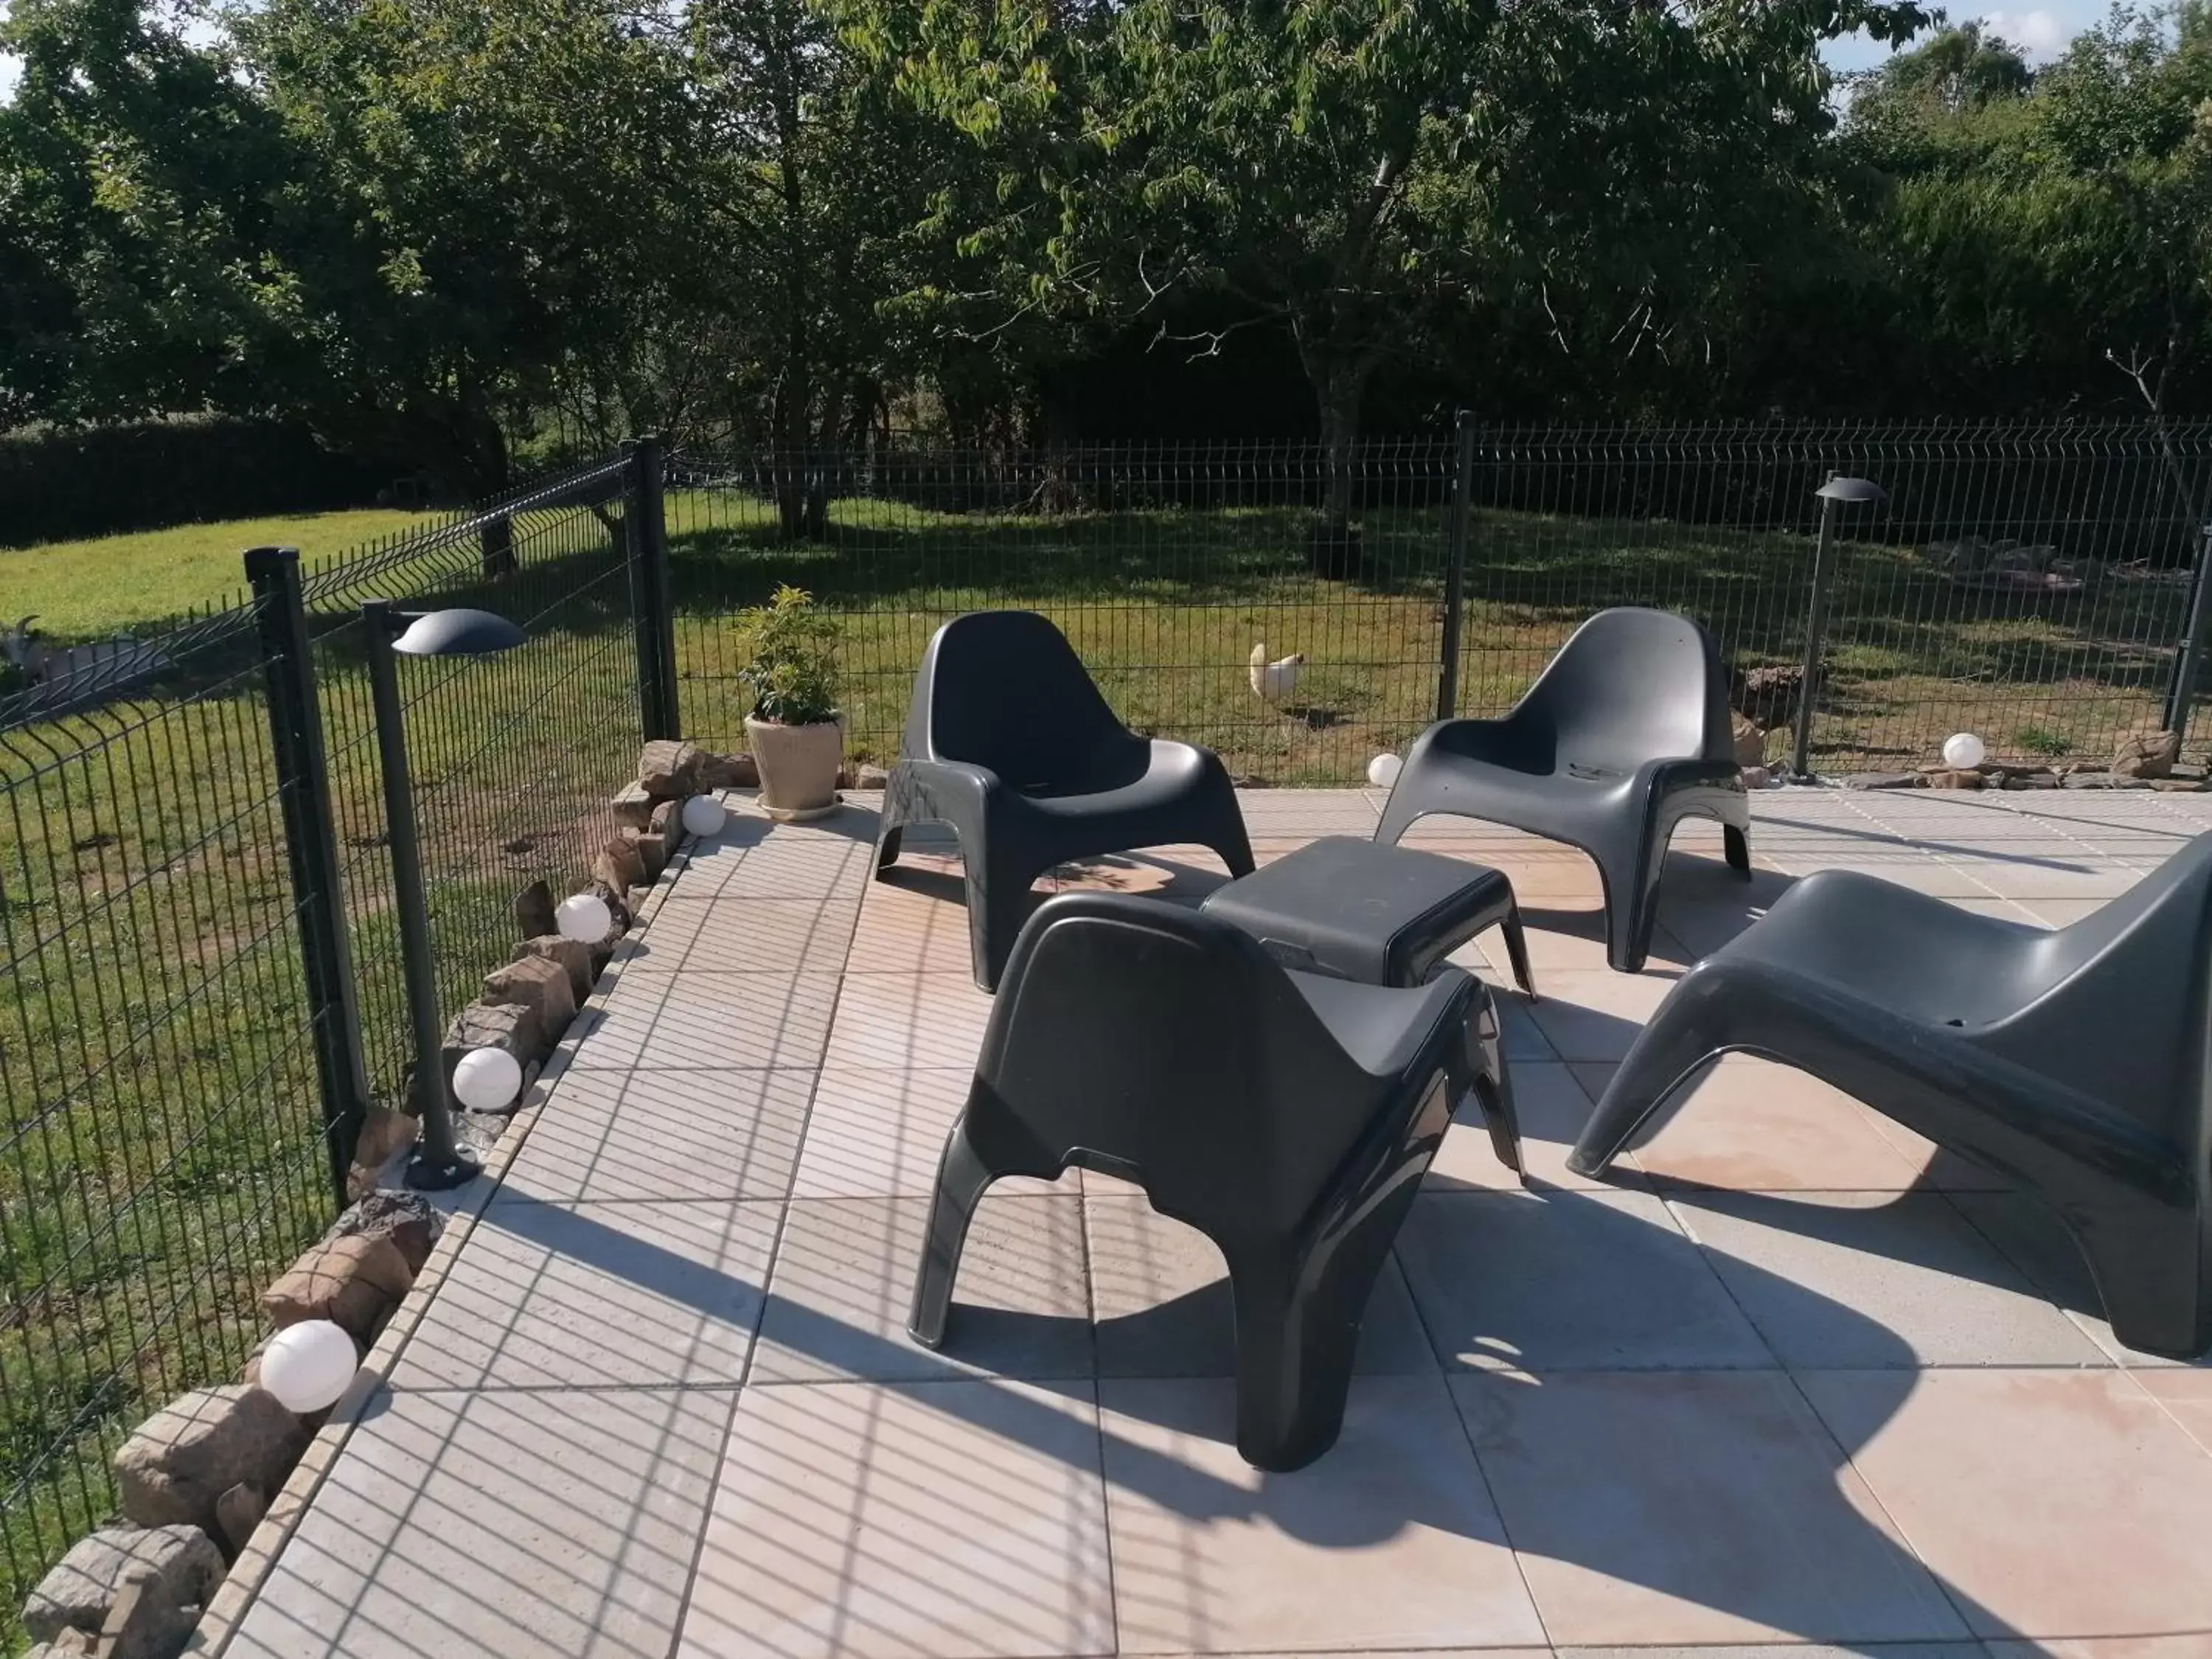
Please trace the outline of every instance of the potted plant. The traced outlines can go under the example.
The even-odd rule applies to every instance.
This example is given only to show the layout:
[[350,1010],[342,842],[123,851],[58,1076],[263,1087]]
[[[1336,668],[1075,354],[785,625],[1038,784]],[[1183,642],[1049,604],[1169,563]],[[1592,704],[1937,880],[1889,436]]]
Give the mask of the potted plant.
[[752,695],[753,708],[745,722],[760,778],[762,804],[775,814],[817,813],[835,808],[842,756],[843,724],[837,706],[837,622],[815,609],[810,593],[787,583],[778,586],[769,604],[744,611],[738,622],[744,657],[736,676]]

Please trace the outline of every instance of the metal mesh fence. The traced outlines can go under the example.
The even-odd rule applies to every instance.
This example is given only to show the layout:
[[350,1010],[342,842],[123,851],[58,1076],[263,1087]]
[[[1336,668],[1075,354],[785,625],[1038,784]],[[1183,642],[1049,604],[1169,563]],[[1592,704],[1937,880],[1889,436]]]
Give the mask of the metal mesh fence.
[[[334,1010],[316,1004],[301,965],[303,913],[288,863],[288,784],[273,747],[264,636],[251,603],[187,617],[121,660],[87,654],[77,670],[0,699],[0,1643],[12,1647],[21,1596],[70,1543],[112,1513],[109,1459],[131,1426],[177,1391],[231,1377],[260,1336],[259,1291],[336,1213],[333,1159],[342,1167],[357,1119],[325,1120],[316,1045]],[[612,831],[606,803],[633,767],[641,728],[623,495],[632,469],[617,459],[325,563],[302,583],[368,1079],[374,1096],[399,1103],[408,1047],[360,604],[369,598],[492,609],[523,624],[531,643],[496,659],[401,664],[442,1010],[453,1013],[509,951],[514,893],[536,876],[572,885]]]
[[[864,759],[895,755],[910,677],[933,629],[963,609],[1023,605],[1058,621],[1132,726],[1214,746],[1238,775],[1281,784],[1356,781],[1375,750],[1399,747],[1437,712],[1443,684],[1452,495],[1463,474],[1468,501],[1455,709],[1502,713],[1582,618],[1608,605],[1650,605],[1696,616],[1736,669],[1803,663],[1816,558],[1820,484],[1838,472],[1881,483],[1887,502],[1839,513],[1811,763],[1824,773],[1929,763],[1950,731],[1976,730],[1997,759],[2107,758],[2119,734],[2162,720],[2179,655],[2212,481],[2212,427],[2070,425],[1466,430],[1462,441],[1366,442],[1343,469],[1352,532],[1341,540],[1318,531],[1333,467],[1318,445],[1151,446],[1008,456],[885,443],[858,456],[682,456],[671,466],[668,509],[686,732],[726,747],[744,745],[732,615],[788,580],[807,588],[845,623],[850,740]],[[1302,669],[1251,687],[1249,654],[1263,643],[1269,661],[1302,653]],[[1787,698],[1760,711],[1786,728]]]

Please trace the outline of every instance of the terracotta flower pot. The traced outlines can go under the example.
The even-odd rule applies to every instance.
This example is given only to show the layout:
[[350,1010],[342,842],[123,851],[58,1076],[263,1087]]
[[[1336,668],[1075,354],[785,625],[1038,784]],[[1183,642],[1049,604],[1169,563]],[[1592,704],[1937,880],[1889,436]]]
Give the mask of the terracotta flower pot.
[[803,811],[821,810],[835,805],[843,748],[842,720],[796,726],[747,717],[745,723],[760,775],[760,803],[773,811]]

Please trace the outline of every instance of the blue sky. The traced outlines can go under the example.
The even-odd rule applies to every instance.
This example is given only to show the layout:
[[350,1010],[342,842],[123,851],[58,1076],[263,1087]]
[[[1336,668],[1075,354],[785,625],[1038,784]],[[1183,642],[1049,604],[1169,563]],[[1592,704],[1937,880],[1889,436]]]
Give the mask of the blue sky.
[[[2057,55],[2075,33],[2099,21],[2106,9],[2106,0],[2046,0],[2043,3],[1979,14],[1986,25],[2024,49],[2031,62],[2042,63]],[[1863,39],[1848,38],[1832,43],[1825,54],[1831,66],[1839,70],[1856,70],[1878,67],[1890,49]],[[0,54],[0,99],[7,95],[15,78],[15,65],[3,54]],[[1958,8],[1951,15],[1960,19],[1978,15]],[[7,14],[9,0],[0,0],[0,18]]]

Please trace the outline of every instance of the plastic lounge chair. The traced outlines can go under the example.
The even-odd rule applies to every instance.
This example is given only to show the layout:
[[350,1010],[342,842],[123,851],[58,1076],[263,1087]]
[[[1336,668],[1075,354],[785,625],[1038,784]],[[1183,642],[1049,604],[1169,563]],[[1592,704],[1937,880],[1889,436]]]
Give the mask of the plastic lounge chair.
[[1416,988],[1385,988],[1290,971],[1240,929],[1169,901],[1083,892],[1048,900],[1023,932],[991,1017],[969,1095],[941,1158],[908,1330],[932,1349],[945,1339],[951,1291],[973,1209],[992,1181],[1015,1174],[1053,1180],[1072,1164],[1103,1171],[1141,1185],[1157,1211],[1201,1231],[1223,1251],[1231,1281],[1237,1358],[1237,1448],[1249,1462],[1266,1469],[1298,1468],[1326,1451],[1339,1433],[1361,1320],[1374,1284],[1459,1099],[1477,1089],[1498,1157],[1518,1170],[1519,1139],[1500,1076],[1488,1073],[1478,1037],[1480,984],[1456,968]]
[[1625,1146],[1657,1127],[1711,1060],[1727,1052],[1749,1052],[1804,1069],[1943,1146],[1999,1170],[2051,1202],[2083,1251],[2118,1339],[2149,1353],[2195,1357],[2212,1344],[2212,1105],[2208,1105],[2208,1038],[2212,1036],[2212,836],[2201,836],[2129,892],[2056,933],[1986,917],[1860,874],[1827,871],[1797,883],[1748,931],[1686,971],[1654,1014],[1610,1083],[1568,1161],[1578,1174],[1599,1175]]
[[985,611],[959,617],[937,630],[918,671],[900,757],[887,781],[877,858],[878,873],[896,862],[906,825],[941,821],[953,827],[963,853],[974,978],[986,991],[994,987],[1027,915],[1034,880],[1064,860],[1164,844],[1194,842],[1217,853],[1234,878],[1255,868],[1249,842],[1228,774],[1212,752],[1188,744],[1132,734],[1111,711],[1066,639],[1048,619],[1029,611]]
[[1609,965],[1619,971],[1639,972],[1649,952],[1659,878],[1674,828],[1687,816],[1720,820],[1729,866],[1748,876],[1748,799],[1734,754],[1726,680],[1711,641],[1693,621],[1657,611],[1620,607],[1597,613],[1575,632],[1517,704],[1501,720],[1449,720],[1432,725],[1410,749],[1374,839],[1395,844],[1419,817],[1448,812],[1503,823],[1581,848],[1596,861],[1603,884]]

